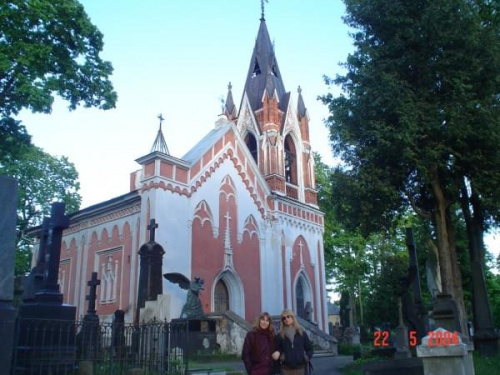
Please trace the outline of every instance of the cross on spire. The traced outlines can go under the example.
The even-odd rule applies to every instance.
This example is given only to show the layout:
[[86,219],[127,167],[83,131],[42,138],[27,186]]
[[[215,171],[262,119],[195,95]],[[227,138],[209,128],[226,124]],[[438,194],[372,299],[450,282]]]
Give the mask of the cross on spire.
[[97,296],[96,291],[97,286],[101,284],[101,282],[97,277],[97,272],[92,272],[92,276],[90,281],[87,282],[87,284],[90,288],[89,295],[86,296],[86,300],[90,301],[89,302],[87,314],[95,314],[96,310],[95,306],[96,296]]
[[158,225],[156,222],[154,218],[150,220],[150,224],[147,227],[147,228],[150,232],[150,237],[149,241],[152,242],[156,241],[155,240],[155,231],[157,227],[158,229]]
[[263,21],[265,21],[264,13],[265,9],[264,3],[266,3],[269,1],[267,0],[261,0],[261,16],[260,20]]
[[160,123],[160,131],[162,128],[162,123],[164,120],[164,119],[161,113],[156,117],[159,119]]

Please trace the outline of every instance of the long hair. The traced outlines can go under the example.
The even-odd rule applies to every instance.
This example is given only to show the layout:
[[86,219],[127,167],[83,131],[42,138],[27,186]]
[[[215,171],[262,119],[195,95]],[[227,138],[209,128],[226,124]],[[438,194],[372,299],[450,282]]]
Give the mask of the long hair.
[[262,312],[262,313],[258,315],[254,322],[253,327],[254,331],[258,330],[262,330],[260,327],[260,320],[263,318],[267,318],[268,322],[269,320],[269,325],[266,331],[270,334],[274,335],[275,331],[274,325],[272,319],[272,318],[268,312]]
[[284,339],[285,335],[284,331],[286,326],[285,326],[282,318],[285,316],[289,315],[293,317],[293,321],[292,325],[297,332],[301,335],[303,334],[303,330],[301,326],[299,324],[294,313],[291,309],[286,309],[284,310],[283,310],[280,316],[280,329],[279,333],[282,339]]

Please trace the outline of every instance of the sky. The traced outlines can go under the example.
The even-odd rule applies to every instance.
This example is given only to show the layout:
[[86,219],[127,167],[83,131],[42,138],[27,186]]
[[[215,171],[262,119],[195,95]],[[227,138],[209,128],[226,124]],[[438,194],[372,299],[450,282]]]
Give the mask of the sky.
[[[83,208],[129,192],[129,174],[139,168],[136,159],[149,153],[159,126],[157,116],[161,113],[165,119],[163,131],[171,155],[180,158],[213,128],[221,109],[220,98],[226,97],[228,82],[232,83],[234,100],[238,108],[260,21],[261,5],[259,0],[216,1],[196,0],[152,0],[141,2],[134,0],[81,0],[92,22],[104,35],[104,48],[101,56],[112,63],[114,70],[111,80],[118,95],[117,109],[107,111],[80,108],[71,112],[67,110],[68,104],[60,99],[56,100],[51,115],[35,114],[24,111],[20,116],[32,137],[33,142],[50,154],[67,156],[75,165],[79,173]],[[295,105],[299,84],[310,116],[310,135],[313,150],[320,153],[324,161],[330,164],[334,162],[328,140],[328,132],[322,120],[328,116],[327,108],[317,100],[318,95],[326,94],[329,89],[323,79],[323,75],[334,76],[340,72],[339,62],[344,61],[353,47],[342,19],[345,5],[339,0],[316,0],[309,2],[294,0],[270,0],[265,6],[265,18],[276,53],[286,90],[291,92]]]
[[[134,160],[149,153],[159,126],[158,114],[164,116],[163,131],[171,155],[181,158],[207,133],[212,129],[221,111],[220,99],[227,95],[227,86],[230,81],[235,102],[239,106],[261,15],[261,4],[259,0],[145,0],[80,0],[91,20],[104,35],[104,48],[100,56],[112,63],[114,70],[111,80],[119,96],[116,108],[108,111],[80,108],[70,112],[66,102],[56,98],[51,114],[33,114],[25,110],[19,116],[32,136],[33,143],[52,155],[67,156],[77,169],[81,186],[82,209],[129,192],[129,174],[140,167]],[[297,103],[297,86],[301,86],[304,100],[310,116],[310,137],[312,149],[320,154],[324,162],[330,165],[335,163],[330,147],[324,120],[328,115],[327,108],[316,98],[331,91],[336,95],[340,92],[337,87],[329,88],[324,82],[324,75],[332,77],[345,72],[340,65],[354,49],[348,26],[342,21],[346,8],[341,0],[270,0],[265,6],[265,18],[271,38],[274,42],[277,59],[286,90],[292,92],[292,100]],[[489,250],[496,254],[500,253],[499,234],[485,237]]]

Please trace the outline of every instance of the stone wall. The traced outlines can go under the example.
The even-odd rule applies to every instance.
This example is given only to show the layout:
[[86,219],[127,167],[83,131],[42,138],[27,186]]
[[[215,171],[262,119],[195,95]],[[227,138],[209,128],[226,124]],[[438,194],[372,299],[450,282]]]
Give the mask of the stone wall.
[[246,334],[252,329],[250,324],[232,311],[228,311],[220,314],[209,314],[207,318],[216,320],[216,324],[217,342],[220,347],[221,353],[230,354],[241,355],[243,345]]

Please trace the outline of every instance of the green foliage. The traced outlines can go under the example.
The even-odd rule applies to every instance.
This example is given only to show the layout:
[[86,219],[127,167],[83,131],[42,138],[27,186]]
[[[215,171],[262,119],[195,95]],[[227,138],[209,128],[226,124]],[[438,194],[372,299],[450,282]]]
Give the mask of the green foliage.
[[78,180],[78,174],[73,164],[65,157],[55,157],[48,154],[38,147],[30,146],[22,149],[19,153],[17,160],[9,161],[0,166],[0,173],[13,177],[18,181],[18,215],[16,233],[17,254],[15,274],[21,274],[29,270],[30,253],[29,248],[31,240],[26,234],[27,229],[41,224],[44,216],[50,216],[51,203],[55,201],[62,201],[66,203],[66,213],[75,212],[80,208],[81,198],[78,192],[80,186]]
[[55,93],[69,102],[69,109],[75,109],[80,103],[87,107],[114,108],[117,96],[109,79],[113,69],[110,63],[101,59],[99,55],[103,47],[103,37],[99,30],[92,24],[83,7],[77,0],[8,0],[0,4],[0,121],[0,137],[2,154],[6,151],[3,147],[6,137],[9,137],[8,144],[17,139],[22,143],[26,135],[24,129],[11,119],[23,109],[29,109],[35,112],[50,113]]

